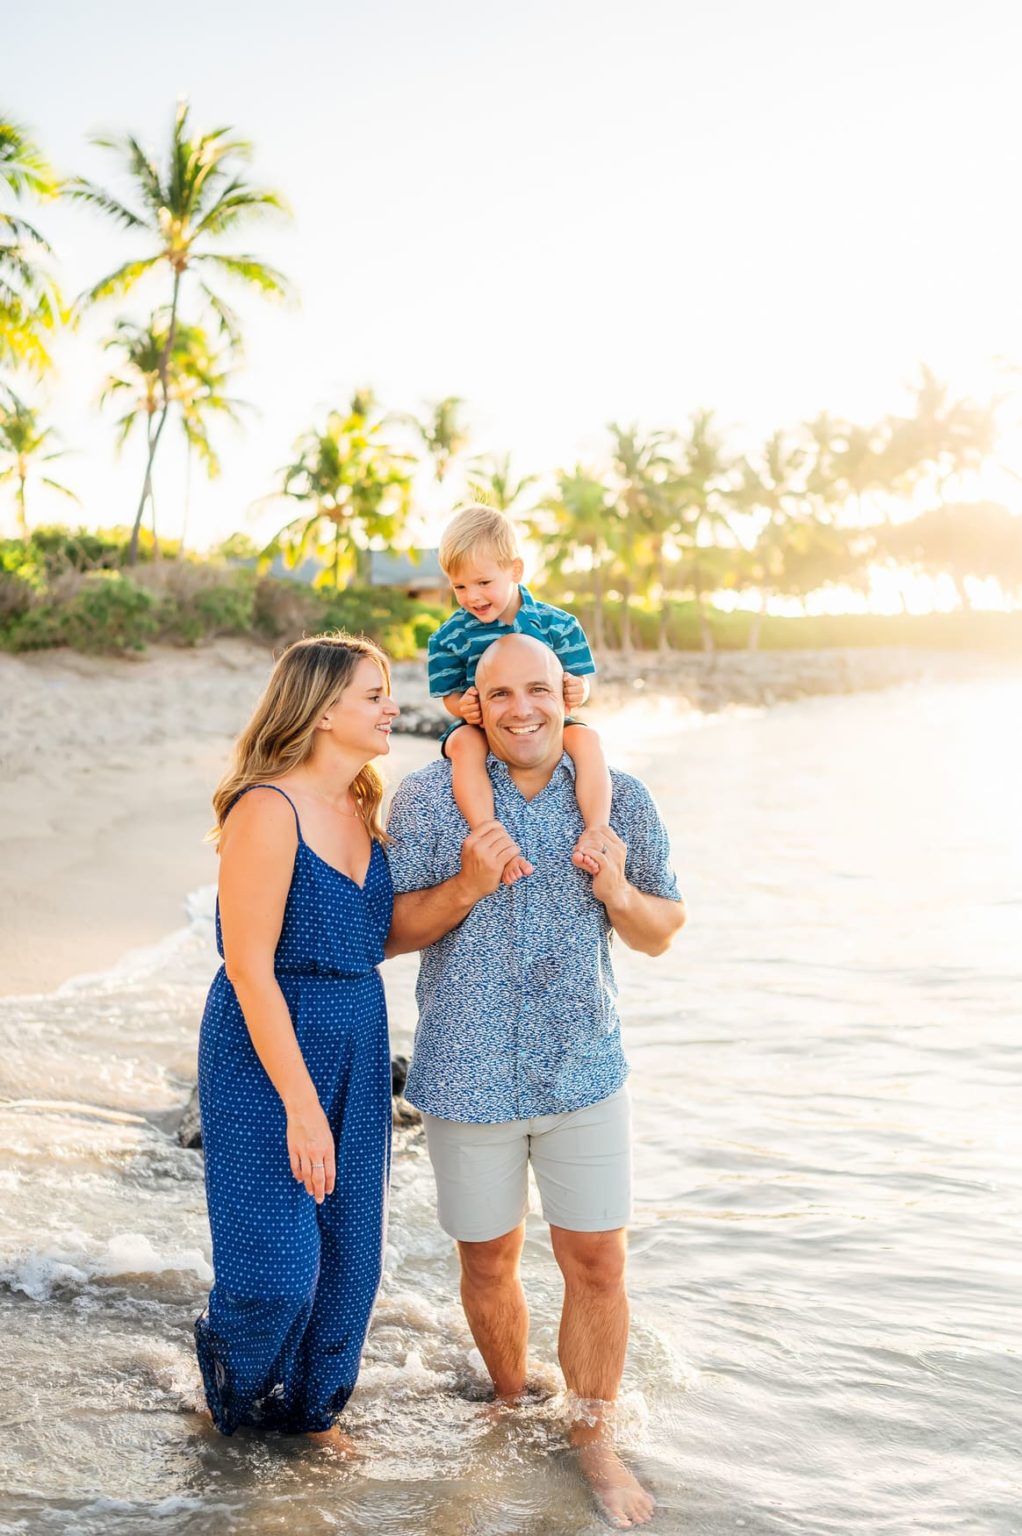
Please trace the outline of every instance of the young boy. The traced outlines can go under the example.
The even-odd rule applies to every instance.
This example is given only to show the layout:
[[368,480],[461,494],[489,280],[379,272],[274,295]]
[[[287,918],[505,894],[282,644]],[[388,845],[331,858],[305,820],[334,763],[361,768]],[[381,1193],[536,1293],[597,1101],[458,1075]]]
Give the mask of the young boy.
[[[552,649],[564,667],[564,702],[569,710],[585,702],[589,692],[588,676],[597,671],[586,637],[576,618],[562,610],[535,600],[521,582],[524,571],[510,520],[501,511],[475,504],[455,516],[440,539],[439,560],[462,611],[454,614],[429,638],[428,673],[431,696],[440,697],[456,721],[442,737],[442,751],[452,762],[452,789],[457,806],[472,830],[495,815],[494,798],[486,766],[487,748],[475,678],[476,665],[485,648],[501,635],[517,631],[535,636]],[[610,822],[611,782],[598,735],[567,716],[563,743],[575,766],[576,797],[586,828]],[[507,885],[533,872],[533,866],[521,855],[506,864],[502,878]]]

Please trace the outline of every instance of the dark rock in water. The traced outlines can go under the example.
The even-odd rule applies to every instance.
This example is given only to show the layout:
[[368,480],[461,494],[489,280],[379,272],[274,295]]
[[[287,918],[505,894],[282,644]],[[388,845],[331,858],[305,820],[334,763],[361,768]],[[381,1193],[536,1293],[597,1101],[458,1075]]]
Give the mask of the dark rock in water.
[[197,1084],[192,1090],[184,1110],[177,1132],[177,1140],[182,1147],[190,1149],[201,1149],[202,1139],[198,1099]]
[[[391,1063],[393,1106],[393,1124],[395,1128],[406,1128],[421,1122],[420,1112],[405,1101],[403,1095],[408,1069],[408,1059],[404,1056],[395,1056]],[[197,1084],[192,1090],[183,1112],[177,1131],[178,1144],[187,1149],[202,1150],[202,1139]]]
[[419,710],[414,708],[402,709],[402,713],[396,720],[393,727],[395,733],[437,739],[443,734],[447,723],[441,714],[433,710]]

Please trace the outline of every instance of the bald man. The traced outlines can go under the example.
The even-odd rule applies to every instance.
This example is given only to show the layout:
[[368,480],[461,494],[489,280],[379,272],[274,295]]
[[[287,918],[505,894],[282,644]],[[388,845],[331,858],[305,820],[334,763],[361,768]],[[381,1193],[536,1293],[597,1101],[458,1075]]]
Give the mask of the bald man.
[[[628,946],[654,956],[665,952],[686,918],[670,862],[667,833],[647,789],[637,779],[613,770],[612,825],[584,830],[575,798],[571,758],[563,751],[563,669],[553,652],[533,637],[516,634],[496,639],[480,660],[476,676],[498,819],[471,832],[454,804],[446,759],[408,776],[395,795],[388,828],[396,910],[387,953],[422,950],[417,992],[419,1020],[405,1095],[422,1112],[437,1185],[439,1221],[458,1244],[465,1315],[500,1400],[514,1400],[526,1385],[528,1314],[520,1274],[531,1162],[565,1289],[558,1353],[567,1386],[581,1403],[571,1433],[582,1470],[610,1521],[623,1528],[648,1521],[654,1503],[614,1450],[608,1407],[617,1397],[627,1344],[626,1233],[631,1201],[629,1111],[609,941],[613,930]],[[504,865],[518,851],[534,865],[534,873],[511,887],[500,882]]]

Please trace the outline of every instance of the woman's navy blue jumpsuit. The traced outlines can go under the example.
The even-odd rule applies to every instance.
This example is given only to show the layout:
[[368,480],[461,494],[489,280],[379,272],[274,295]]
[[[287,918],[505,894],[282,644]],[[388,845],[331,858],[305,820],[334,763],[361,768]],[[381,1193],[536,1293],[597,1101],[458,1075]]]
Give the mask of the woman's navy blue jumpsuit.
[[[328,864],[303,841],[297,812],[298,846],[275,959],[275,974],[287,1003],[299,1044],[336,1142],[337,1186],[319,1207],[290,1171],[284,1106],[255,1053],[235,992],[222,965],[211,986],[201,1026],[198,1077],[214,1275],[208,1307],[195,1325],[198,1356],[214,1424],[226,1435],[245,1423],[288,1432],[328,1430],[353,1390],[382,1266],[391,1134],[391,1080],[385,999],[378,967],[391,920],[393,893],[385,851],[375,839],[364,887]],[[217,909],[217,944],[224,953]]]

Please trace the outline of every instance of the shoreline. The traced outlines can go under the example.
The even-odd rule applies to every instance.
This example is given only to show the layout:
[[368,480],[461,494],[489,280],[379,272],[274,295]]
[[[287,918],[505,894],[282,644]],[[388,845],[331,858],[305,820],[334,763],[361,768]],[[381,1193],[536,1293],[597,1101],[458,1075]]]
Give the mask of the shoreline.
[[[210,798],[234,739],[264,685],[272,657],[268,648],[230,639],[195,651],[156,647],[137,659],[91,657],[64,650],[0,657],[3,722],[0,740],[0,854],[8,877],[0,891],[0,995],[44,993],[81,974],[107,970],[128,951],[152,945],[184,924],[186,897],[216,879],[215,856],[203,839],[211,821]],[[821,694],[847,693],[927,681],[967,679],[1018,672],[1020,663],[982,653],[888,651],[675,653],[603,657],[595,713],[646,699],[672,699],[680,712],[760,706]],[[404,712],[383,769],[389,787],[433,757],[442,711],[428,696],[423,665],[417,661],[394,666],[394,692]]]

